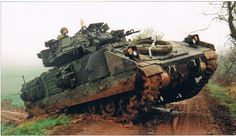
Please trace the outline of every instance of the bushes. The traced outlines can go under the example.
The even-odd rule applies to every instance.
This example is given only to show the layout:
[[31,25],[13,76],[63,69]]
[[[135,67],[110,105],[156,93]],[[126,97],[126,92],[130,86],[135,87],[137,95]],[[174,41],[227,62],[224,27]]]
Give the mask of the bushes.
[[230,86],[233,82],[236,82],[236,46],[231,45],[230,47],[225,49],[219,54],[218,61],[218,67],[215,75],[215,81],[216,81],[222,85],[226,86]]

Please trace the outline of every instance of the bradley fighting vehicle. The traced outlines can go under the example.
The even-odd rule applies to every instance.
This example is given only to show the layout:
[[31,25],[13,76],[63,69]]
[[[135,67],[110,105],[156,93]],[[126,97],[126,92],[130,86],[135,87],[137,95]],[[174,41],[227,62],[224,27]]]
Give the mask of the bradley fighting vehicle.
[[73,37],[66,36],[58,40],[53,39],[45,42],[45,46],[49,49],[42,50],[38,55],[42,60],[45,67],[53,67],[33,80],[23,84],[21,91],[21,97],[25,103],[26,110],[31,116],[44,113],[55,113],[74,108],[79,109],[88,113],[99,113],[108,116],[115,116],[134,117],[140,112],[144,113],[152,108],[152,107],[191,98],[199,93],[215,71],[217,66],[216,62],[217,56],[215,52],[214,45],[201,41],[197,35],[190,35],[180,42],[174,41],[163,41],[152,38],[130,40],[126,40],[126,36],[138,32],[133,30],[128,31],[120,30],[115,30],[108,32],[109,26],[105,23],[94,23],[87,27],[83,26]]

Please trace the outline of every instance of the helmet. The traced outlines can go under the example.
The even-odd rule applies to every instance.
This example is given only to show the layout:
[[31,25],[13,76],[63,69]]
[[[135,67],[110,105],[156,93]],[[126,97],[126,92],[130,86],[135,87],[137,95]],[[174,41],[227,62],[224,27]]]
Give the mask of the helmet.
[[68,29],[66,27],[62,27],[60,30],[60,33],[63,34],[67,34],[68,33]]

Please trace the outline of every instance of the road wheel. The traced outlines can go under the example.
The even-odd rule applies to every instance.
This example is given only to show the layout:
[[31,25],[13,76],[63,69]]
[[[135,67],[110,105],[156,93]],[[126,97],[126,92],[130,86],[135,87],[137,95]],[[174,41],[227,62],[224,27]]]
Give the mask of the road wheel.
[[106,100],[108,101],[103,101],[105,102],[101,103],[100,108],[101,108],[101,112],[103,115],[111,117],[115,115],[116,113],[116,106],[114,102],[110,100]]
[[94,105],[88,105],[90,104],[86,105],[86,106],[83,111],[84,111],[85,114],[96,114],[97,112],[96,106]]
[[123,116],[132,116],[136,114],[137,113],[137,109],[134,107],[137,107],[137,101],[135,96],[134,96],[129,99],[128,100],[122,99],[119,101],[119,107],[121,111]]

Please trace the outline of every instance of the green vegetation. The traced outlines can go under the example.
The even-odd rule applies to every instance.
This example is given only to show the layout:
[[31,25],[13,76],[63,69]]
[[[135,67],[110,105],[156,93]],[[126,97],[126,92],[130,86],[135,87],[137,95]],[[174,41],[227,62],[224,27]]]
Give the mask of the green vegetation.
[[23,82],[22,75],[24,75],[26,82],[31,80],[38,76],[43,72],[47,71],[47,69],[41,66],[2,66],[1,69],[1,101],[9,101],[11,107],[14,108],[24,108],[24,104],[20,97],[20,90],[22,86]]
[[8,130],[12,129],[16,127],[16,125],[11,123],[7,123],[1,122],[1,131],[2,133]]
[[236,99],[231,97],[227,92],[226,88],[223,87],[215,83],[211,82],[209,82],[207,86],[209,88],[211,95],[212,96],[218,100],[219,100],[220,104],[221,104],[229,108],[231,115],[235,120],[236,118]]
[[1,99],[2,103],[4,101],[9,101],[10,103],[9,107],[10,106],[12,106],[8,108],[10,108],[13,107],[11,108],[16,108],[23,109],[24,107],[24,102],[21,100],[20,95],[21,94],[2,94]]
[[[31,80],[38,76],[43,72],[47,71],[47,69],[39,66],[17,67],[3,66],[1,70],[1,98],[2,106],[6,104],[7,108],[24,108],[24,104],[20,97],[20,90],[22,86],[23,82],[22,75],[24,75],[26,82]],[[37,135],[50,134],[53,127],[59,125],[64,125],[69,123],[70,121],[70,117],[64,115],[60,115],[60,116],[55,118],[51,117],[47,118],[32,120],[25,122],[17,126],[11,123],[1,123],[1,131],[3,135]]]
[[31,121],[21,124],[18,126],[16,126],[8,124],[3,124],[2,127],[2,134],[5,135],[39,135],[50,134],[53,127],[56,126],[61,125],[65,125],[69,123],[70,121],[70,117],[63,115],[58,116],[60,117],[54,118],[50,117],[46,119],[40,119]]

